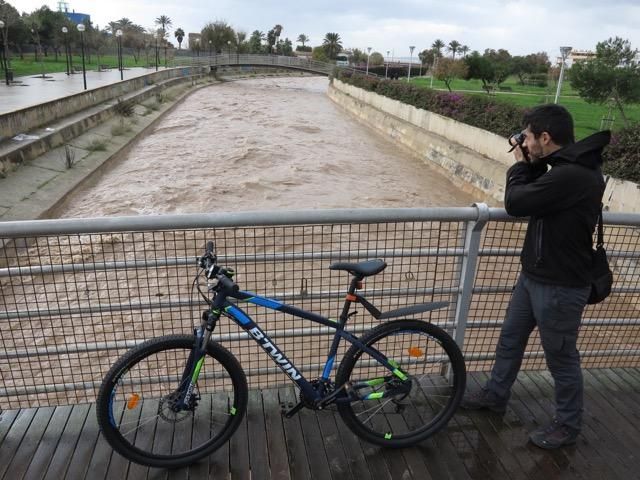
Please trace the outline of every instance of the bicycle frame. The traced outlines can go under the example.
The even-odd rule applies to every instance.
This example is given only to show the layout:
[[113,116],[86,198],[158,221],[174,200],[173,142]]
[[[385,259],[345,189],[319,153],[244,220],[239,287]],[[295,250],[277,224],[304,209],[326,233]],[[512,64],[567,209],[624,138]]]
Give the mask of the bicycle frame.
[[[344,330],[352,300],[347,297],[340,320],[333,320],[311,312],[245,291],[240,291],[230,295],[226,295],[222,292],[218,293],[211,310],[214,315],[219,316],[223,312],[252,337],[274,362],[301,390],[307,399],[320,400],[324,398],[303,375],[300,371],[278,346],[260,327],[250,316],[235,304],[228,300],[229,296],[253,304],[327,326],[336,330],[323,371],[321,380],[329,380],[341,339],[355,345],[389,370],[391,374],[405,381],[408,377],[393,362],[388,360],[383,354],[361,342],[356,336]],[[197,359],[192,378],[193,384],[197,379],[201,359]]]

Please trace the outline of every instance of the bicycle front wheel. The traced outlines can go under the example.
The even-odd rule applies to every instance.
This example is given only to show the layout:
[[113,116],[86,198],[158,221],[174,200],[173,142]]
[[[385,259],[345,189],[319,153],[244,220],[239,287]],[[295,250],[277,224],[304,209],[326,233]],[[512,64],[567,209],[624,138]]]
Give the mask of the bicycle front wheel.
[[96,404],[97,420],[105,438],[115,450],[131,461],[153,467],[170,468],[188,465],[209,454],[224,444],[239,426],[247,407],[248,389],[245,374],[234,356],[227,350],[215,342],[209,341],[201,370],[188,407],[182,407],[178,398],[185,382],[182,377],[193,349],[195,337],[191,335],[171,335],[150,340],[130,350],[113,365],[101,384]]
[[464,393],[466,374],[463,356],[453,339],[443,330],[433,324],[416,320],[399,320],[385,323],[373,329],[362,337],[361,341],[387,358],[397,369],[392,373],[377,360],[354,345],[347,352],[341,363],[336,376],[336,386],[344,386],[350,400],[337,402],[338,410],[345,423],[355,434],[372,443],[387,447],[406,447],[425,439],[445,426],[455,412]]

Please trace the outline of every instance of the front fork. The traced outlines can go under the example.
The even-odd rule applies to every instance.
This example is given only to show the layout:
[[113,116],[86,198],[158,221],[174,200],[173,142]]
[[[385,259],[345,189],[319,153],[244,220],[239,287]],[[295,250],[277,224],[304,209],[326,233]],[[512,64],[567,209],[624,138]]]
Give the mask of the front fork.
[[189,409],[190,405],[202,366],[205,358],[207,346],[220,315],[220,311],[216,309],[203,312],[201,327],[194,329],[194,333],[195,339],[193,348],[186,363],[178,391],[181,397],[179,403],[181,409]]

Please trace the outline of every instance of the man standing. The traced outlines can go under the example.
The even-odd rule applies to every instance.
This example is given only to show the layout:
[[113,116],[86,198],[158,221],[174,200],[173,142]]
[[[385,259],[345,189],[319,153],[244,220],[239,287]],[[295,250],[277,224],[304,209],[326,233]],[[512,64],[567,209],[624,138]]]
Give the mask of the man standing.
[[538,106],[524,116],[524,142],[513,151],[517,161],[507,172],[505,207],[509,214],[518,217],[530,217],[520,258],[522,270],[512,295],[496,349],[496,358],[489,381],[480,391],[465,395],[460,407],[468,409],[488,409],[501,413],[505,412],[511,388],[516,379],[530,334],[534,327],[538,327],[547,365],[554,379],[556,411],[552,424],[530,433],[530,441],[541,448],[555,448],[575,443],[581,428],[583,404],[583,382],[578,351],[576,346],[581,317],[590,293],[592,254],[592,238],[601,206],[605,185],[601,170],[603,148],[610,142],[610,132],[599,132],[575,144],[572,117],[564,107],[552,104]]

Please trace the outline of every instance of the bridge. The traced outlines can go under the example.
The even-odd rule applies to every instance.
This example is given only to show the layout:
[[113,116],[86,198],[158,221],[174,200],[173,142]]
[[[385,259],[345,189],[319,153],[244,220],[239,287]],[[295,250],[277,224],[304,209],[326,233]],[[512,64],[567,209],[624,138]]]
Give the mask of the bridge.
[[[347,70],[364,74],[364,72],[350,67],[338,66],[332,63],[318,61],[304,57],[251,54],[243,54],[232,53],[228,54],[219,54],[211,56],[189,57],[186,63],[193,66],[197,66],[214,69],[218,67],[231,67],[235,66],[248,67],[262,67],[293,70],[329,76],[337,69]],[[376,74],[369,73],[369,76],[377,76]],[[180,58],[175,60],[179,62]]]
[[[367,282],[365,295],[383,310],[425,301],[449,300],[449,306],[423,318],[449,331],[465,354],[471,389],[485,382],[509,296],[519,270],[518,254],[525,226],[502,211],[481,204],[467,208],[328,210],[297,212],[262,212],[8,222],[0,222],[0,408],[0,478],[167,478],[219,478],[354,479],[582,479],[637,478],[639,460],[640,338],[637,235],[640,215],[605,213],[607,245],[616,279],[613,293],[604,303],[587,307],[583,320],[580,341],[585,377],[585,428],[576,446],[551,453],[527,445],[527,432],[549,421],[554,412],[552,384],[537,335],[532,336],[506,417],[459,411],[445,429],[417,447],[392,451],[375,447],[354,437],[332,410],[317,412],[304,410],[291,419],[281,418],[279,404],[295,402],[296,393],[281,372],[258,352],[246,335],[226,321],[219,323],[213,336],[240,358],[251,386],[248,415],[233,439],[204,462],[173,472],[150,470],[128,462],[112,451],[100,435],[95,418],[95,392],[111,363],[128,348],[157,335],[191,332],[203,308],[189,292],[195,261],[206,240],[215,238],[221,264],[237,267],[237,280],[244,288],[333,317],[342,305],[346,277],[333,278],[326,268],[331,262],[384,258],[390,267]],[[328,329],[296,324],[287,317],[250,312],[311,379],[320,372],[318,355],[330,336]],[[350,320],[351,330],[359,335],[376,323],[361,312]]]

